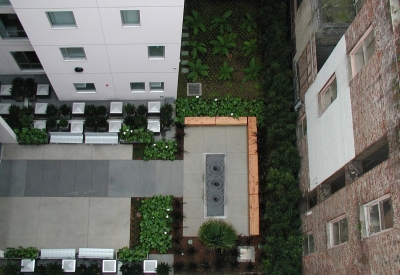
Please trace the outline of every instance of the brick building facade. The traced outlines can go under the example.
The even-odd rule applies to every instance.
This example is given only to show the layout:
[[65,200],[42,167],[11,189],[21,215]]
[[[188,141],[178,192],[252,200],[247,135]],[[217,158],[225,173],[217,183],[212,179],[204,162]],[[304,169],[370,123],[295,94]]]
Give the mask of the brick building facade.
[[[297,71],[295,82],[298,86],[296,100],[300,100],[298,132],[298,149],[303,161],[299,177],[303,199],[300,205],[302,224],[301,231],[305,236],[303,262],[303,274],[400,274],[400,118],[399,59],[400,53],[399,0],[357,0],[351,20],[329,56],[324,59],[318,58],[318,42],[315,37],[321,27],[305,19],[304,13],[308,13],[313,18],[324,18],[321,7],[333,2],[328,0],[303,0],[292,2],[292,33],[295,44],[294,67]],[[319,61],[324,63],[312,67],[317,68],[306,81],[304,76],[310,69],[309,63],[303,60]],[[343,29],[343,22],[330,22],[332,29],[337,24]],[[342,127],[338,121],[348,123],[352,128]],[[310,51],[310,43],[316,43],[315,51]]]

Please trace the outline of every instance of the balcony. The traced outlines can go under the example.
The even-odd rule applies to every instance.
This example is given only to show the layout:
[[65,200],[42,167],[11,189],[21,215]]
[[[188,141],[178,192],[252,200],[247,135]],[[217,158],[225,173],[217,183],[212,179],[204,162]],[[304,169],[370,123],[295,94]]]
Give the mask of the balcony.
[[16,14],[0,14],[0,36],[4,39],[28,39],[27,35],[22,26]]

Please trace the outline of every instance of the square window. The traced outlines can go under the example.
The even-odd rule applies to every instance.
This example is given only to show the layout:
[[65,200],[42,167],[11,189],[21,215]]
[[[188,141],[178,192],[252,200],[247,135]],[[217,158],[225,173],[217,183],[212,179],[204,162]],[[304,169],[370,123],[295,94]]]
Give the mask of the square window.
[[329,223],[329,240],[328,247],[331,247],[336,246],[342,244],[348,241],[348,225],[346,216],[342,216],[330,222]]
[[150,82],[150,92],[163,92],[164,90],[164,82]]
[[143,82],[133,82],[135,83],[130,83],[131,91],[134,92],[145,92],[145,83]]
[[121,13],[122,25],[125,26],[140,26],[140,11],[138,10],[122,10],[120,11]]
[[76,24],[73,12],[71,11],[59,11],[55,12],[46,12],[48,18],[52,27],[76,27]]
[[86,56],[83,48],[81,47],[75,47],[71,48],[60,48],[60,50],[65,61],[66,60],[85,60],[86,58]]
[[9,0],[0,0],[0,6],[10,6],[11,4]]
[[75,91],[76,89],[77,93],[95,93],[96,91],[96,89],[94,83],[74,83]]
[[324,88],[322,90],[319,94],[319,105],[320,115],[322,115],[326,110],[333,102],[337,97],[337,83],[335,75],[333,75],[328,81]]
[[353,77],[363,68],[374,54],[375,50],[375,40],[374,31],[371,26],[366,32],[354,48],[350,53],[351,64],[352,66],[352,71]]
[[34,51],[27,51],[25,52],[11,52],[12,55],[21,70],[43,70],[43,68],[41,64],[39,59]]
[[365,205],[364,204],[364,209],[366,229],[367,236],[369,236],[387,229],[393,228],[393,212],[391,198],[388,194],[385,196]]
[[148,52],[149,58],[164,58],[165,56],[164,50],[164,46],[149,46],[148,48]]
[[16,14],[0,14],[0,36],[4,39],[27,39],[27,35],[25,31]]
[[314,253],[314,240],[313,235],[312,233],[308,233],[304,238],[303,243],[303,255],[305,256]]

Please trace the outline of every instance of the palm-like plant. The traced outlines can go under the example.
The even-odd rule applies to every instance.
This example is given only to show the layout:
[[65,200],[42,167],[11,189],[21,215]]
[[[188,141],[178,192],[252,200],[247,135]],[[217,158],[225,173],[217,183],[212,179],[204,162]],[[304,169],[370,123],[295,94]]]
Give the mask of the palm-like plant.
[[212,54],[219,54],[228,56],[230,47],[231,48],[233,48],[237,45],[236,44],[233,40],[233,37],[231,36],[217,36],[217,40],[214,40],[210,41],[210,45],[211,44],[214,46]]
[[232,32],[231,24],[229,22],[229,18],[233,12],[230,10],[226,12],[221,16],[218,16],[211,20],[211,24],[210,29],[215,29],[219,28],[219,32],[220,34],[224,34],[225,31]]
[[220,67],[220,74],[218,78],[218,79],[223,80],[229,80],[231,79],[231,75],[234,70],[234,68],[229,66],[228,65],[226,61],[225,61],[223,65],[223,66]]
[[197,59],[196,62],[189,61],[187,64],[189,68],[189,72],[187,76],[187,79],[191,79],[195,82],[196,82],[199,76],[209,76],[208,72],[209,66],[202,64],[200,59]]
[[220,249],[222,251],[233,248],[236,244],[237,234],[235,228],[230,224],[224,221],[220,220],[208,220],[202,224],[199,230],[198,235],[199,239],[204,243],[207,248],[212,249]]
[[257,78],[260,71],[262,67],[261,65],[255,63],[255,58],[252,58],[249,64],[249,67],[244,69],[243,70],[243,71],[246,75],[243,80],[243,82],[249,81],[250,80],[255,79]]
[[257,47],[257,39],[251,39],[251,40],[243,42],[242,50],[245,52],[244,55],[244,56],[248,57],[247,56],[256,51]]
[[188,46],[192,48],[191,52],[191,56],[194,60],[198,55],[200,53],[205,53],[207,52],[206,45],[203,43],[195,41],[193,41],[189,43]]
[[15,275],[20,274],[20,268],[21,270],[20,264],[12,260],[8,260],[7,263],[2,265],[2,273],[0,274],[7,275]]
[[162,262],[158,264],[156,270],[157,274],[162,275],[168,275],[171,270],[172,270],[170,265],[168,263]]
[[253,28],[254,30],[257,29],[257,25],[255,20],[250,14],[246,13],[243,22],[240,27],[240,29],[243,29],[248,31],[246,32],[251,32]]
[[184,26],[186,26],[191,29],[193,29],[193,34],[196,35],[200,29],[203,32],[207,31],[200,15],[197,11],[193,10],[191,12],[192,16],[190,15],[188,15],[184,16]]
[[47,264],[46,270],[46,274],[49,275],[62,275],[63,273],[62,265],[60,263],[54,262],[55,263],[51,263]]

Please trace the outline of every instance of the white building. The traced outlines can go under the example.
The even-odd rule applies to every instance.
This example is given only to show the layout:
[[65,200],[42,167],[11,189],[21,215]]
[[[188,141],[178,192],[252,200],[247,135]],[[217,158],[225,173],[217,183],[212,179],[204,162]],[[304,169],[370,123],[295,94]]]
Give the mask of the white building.
[[178,81],[184,0],[71,0],[67,1],[57,0],[0,0],[0,75],[29,75],[46,74],[60,101],[83,100],[152,100],[167,97],[176,98]]

